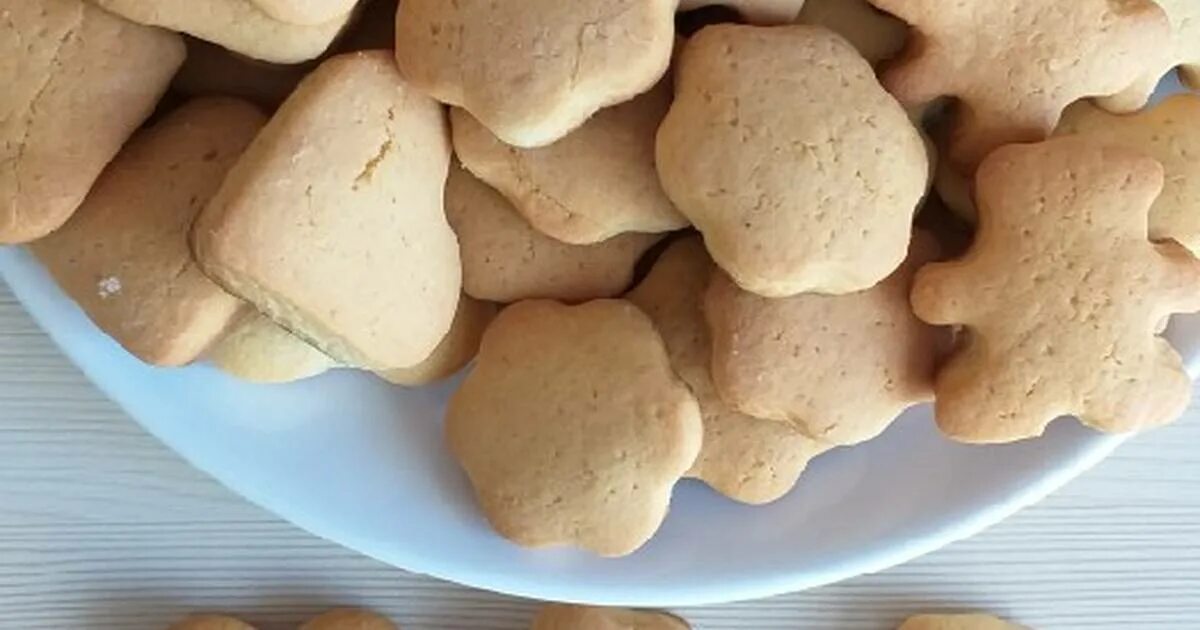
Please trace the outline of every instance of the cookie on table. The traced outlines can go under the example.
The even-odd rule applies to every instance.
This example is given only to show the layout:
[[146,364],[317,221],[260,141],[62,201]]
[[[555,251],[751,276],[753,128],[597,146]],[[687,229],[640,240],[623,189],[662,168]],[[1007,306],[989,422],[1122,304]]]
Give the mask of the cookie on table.
[[337,363],[327,355],[294,335],[264,315],[255,312],[236,324],[230,332],[210,349],[206,356],[219,370],[244,381],[267,384],[292,382],[313,377],[337,367]]
[[883,73],[883,84],[907,107],[917,107],[947,95],[961,100],[950,136],[947,158],[959,172],[969,176],[988,153],[1007,143],[1040,141],[1052,132],[1063,109],[1080,98],[1117,93],[1129,86],[1144,70],[1144,61],[1169,34],[1166,17],[1152,0],[1076,0],[1066,3],[1001,0],[989,2],[949,3],[942,0],[871,0],[874,5],[899,17],[914,28],[907,51]]
[[635,610],[620,608],[559,604],[547,604],[540,609],[532,624],[531,630],[690,630],[691,626],[680,618],[663,612]]
[[676,98],[657,135],[657,165],[664,188],[677,207],[700,230],[716,263],[743,288],[772,298],[806,292],[843,293],[869,288],[890,274],[906,256],[914,213],[926,190],[928,159],[922,138],[902,107],[877,83],[872,68],[845,40],[824,28],[800,25],[767,28],[736,25],[715,25],[702,30],[686,42],[676,70]]
[[680,0],[678,10],[682,12],[713,5],[725,6],[734,10],[748,22],[759,25],[774,25],[787,24],[793,22],[806,4],[805,0]]
[[464,294],[461,298],[450,330],[430,356],[416,365],[404,368],[397,368],[377,373],[380,377],[396,385],[409,386],[421,386],[448,378],[463,368],[475,357],[484,332],[499,310],[495,303],[478,300]]
[[933,324],[965,326],[965,341],[937,374],[935,414],[938,425],[953,440],[975,443],[1008,442],[1040,435],[1051,421],[1062,415],[1077,415],[1085,425],[1107,432],[1129,432],[1171,422],[1186,408],[1192,387],[1179,356],[1155,331],[1170,313],[1200,310],[1200,263],[1175,242],[1152,244],[1147,238],[1148,211],[1163,185],[1163,168],[1155,159],[1127,148],[1106,145],[1085,137],[1067,136],[1036,144],[1007,146],[990,155],[980,168],[976,183],[980,220],[974,244],[961,259],[928,265],[917,274],[911,301],[918,316]]
[[505,303],[527,299],[546,298],[569,302],[616,296],[625,291],[631,283],[637,261],[661,236],[650,234],[624,234],[600,243],[585,245],[571,245],[542,234],[527,223],[503,196],[458,165],[453,164],[446,184],[445,213],[460,242],[464,292],[477,299]]
[[402,73],[409,82],[444,103],[464,108],[505,143],[523,147],[545,146],[564,136],[602,108],[623,102],[653,87],[666,72],[674,43],[674,14],[677,0],[525,0],[521,2],[497,2],[486,0],[403,0],[396,18],[396,56]]
[[344,19],[354,8],[358,0],[251,0],[251,2],[271,17],[282,22],[301,25],[321,25],[340,18]]
[[503,310],[485,333],[475,366],[449,402],[445,422],[446,438],[452,453],[467,473],[484,514],[499,534],[525,547],[576,546],[602,556],[623,556],[642,546],[658,528],[666,514],[673,487],[693,463],[700,449],[703,430],[699,407],[685,384],[674,374],[664,345],[649,318],[625,300],[597,300],[575,307],[539,299],[518,303]]
[[209,614],[201,614],[199,615],[191,615],[169,626],[168,630],[256,630],[254,627],[235,618],[221,615]]
[[448,331],[459,299],[461,270],[457,242],[443,212],[443,189],[450,156],[449,135],[443,107],[403,83],[387,51],[341,55],[325,62],[299,85],[243,155],[194,225],[193,246],[202,268],[222,285],[339,362],[376,370],[412,365],[426,359]]
[[700,454],[688,475],[702,480],[724,495],[744,503],[761,504],[777,500],[791,489],[811,459],[829,449],[830,445],[812,439],[788,423],[744,415],[729,407],[719,396],[713,384],[710,369],[712,347],[703,310],[703,297],[715,268],[699,237],[688,237],[671,244],[658,260],[648,275],[626,298],[643,310],[653,321],[664,341],[674,370],[687,384],[699,403],[704,425],[704,439]]
[[343,14],[321,24],[303,25],[282,22],[272,17],[251,0],[99,0],[90,0],[101,7],[134,22],[185,33],[255,59],[282,64],[292,64],[314,59],[326,51],[348,22],[351,13]]
[[1167,15],[1171,29],[1170,37],[1159,42],[1157,54],[1149,59],[1148,67],[1139,79],[1123,91],[1115,95],[1096,100],[1101,107],[1116,113],[1129,113],[1142,108],[1150,99],[1162,78],[1172,69],[1179,65],[1182,80],[1193,89],[1200,90],[1200,3],[1193,0],[1154,0]]
[[597,243],[626,232],[666,232],[688,226],[661,188],[654,162],[655,134],[671,103],[670,83],[662,82],[652,90],[625,103],[602,110],[577,129],[550,145],[529,150],[507,145],[464,110],[456,108],[450,111],[455,153],[469,171],[502,193],[534,228],[563,242],[578,244]]
[[336,609],[322,614],[303,623],[298,630],[399,630],[399,627],[383,616],[370,611],[355,609]]
[[903,49],[908,38],[908,26],[902,21],[873,7],[867,0],[808,0],[799,15],[798,22],[827,28],[846,38],[866,60],[874,65],[897,56]]
[[233,99],[216,98],[191,101],[146,130],[137,133],[103,172],[85,201],[65,225],[30,247],[63,289],[99,328],[140,359],[153,365],[178,366],[194,361],[223,334],[242,312],[243,303],[206,277],[194,262],[187,240],[192,222],[267,119],[253,105]]
[[1102,143],[1116,144],[1140,151],[1158,160],[1165,168],[1165,181],[1162,193],[1151,207],[1149,217],[1149,237],[1156,241],[1172,239],[1187,247],[1194,255],[1200,256],[1200,96],[1180,93],[1143,112],[1124,116],[1110,114],[1087,102],[1077,103],[1067,110],[1056,132],[1061,135],[1078,134]]
[[191,97],[224,95],[246,99],[270,111],[276,109],[314,67],[315,63],[306,63],[286,65],[274,64],[247,57],[205,41],[187,37],[187,57],[172,81],[171,86],[175,91]]
[[132,23],[77,0],[1,0],[0,11],[5,18],[0,25],[0,129],[0,244],[24,243],[41,237],[63,224],[84,199],[96,178],[133,132],[152,113],[185,55],[182,39],[176,34]]
[[909,617],[897,630],[1029,630],[1024,626],[1009,622],[994,616],[983,614],[923,614]]
[[914,273],[920,265],[935,258],[938,246],[928,234],[917,232],[908,260],[895,272],[870,290],[835,296],[805,294],[783,299],[768,299],[740,289],[724,273],[715,275],[705,297],[704,308],[712,337],[712,376],[719,394],[730,407],[751,416],[785,422],[814,439],[833,445],[857,444],[880,435],[907,407],[930,400],[940,331],[918,320],[909,307],[908,295]]

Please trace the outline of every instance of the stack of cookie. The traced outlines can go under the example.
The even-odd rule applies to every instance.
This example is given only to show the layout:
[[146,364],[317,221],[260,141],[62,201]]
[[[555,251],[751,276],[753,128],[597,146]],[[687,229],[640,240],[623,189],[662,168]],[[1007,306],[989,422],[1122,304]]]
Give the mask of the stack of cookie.
[[178,367],[207,357],[231,374],[257,381],[294,381],[338,366],[369,371],[400,385],[419,385],[444,378],[479,356],[445,413],[447,444],[469,477],[487,520],[505,537],[526,546],[572,545],[609,557],[634,552],[659,529],[678,480],[695,477],[740,503],[765,504],[789,492],[812,457],[879,436],[908,406],[932,400],[943,433],[965,443],[1001,443],[1036,436],[1058,415],[1074,415],[1096,429],[1125,433],[1169,422],[1183,410],[1191,390],[1179,356],[1157,335],[1171,313],[1200,310],[1200,97],[1185,94],[1144,109],[1151,88],[1176,65],[1189,86],[1200,88],[1200,6],[1190,0],[944,2],[915,0],[729,0],[725,11],[678,12],[709,3],[666,0],[395,1],[163,0],[1,0],[4,96],[1,242],[27,244],[100,328],[149,364]]

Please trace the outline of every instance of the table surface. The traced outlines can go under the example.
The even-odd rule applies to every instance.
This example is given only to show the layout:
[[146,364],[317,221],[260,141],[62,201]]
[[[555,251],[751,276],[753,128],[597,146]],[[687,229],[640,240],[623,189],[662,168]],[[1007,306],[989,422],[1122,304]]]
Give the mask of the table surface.
[[[390,615],[407,629],[502,630],[526,628],[537,603],[473,590],[392,568],[313,536],[248,503],[191,467],[148,435],[102,395],[58,351],[0,283],[0,629],[160,629],[187,611],[213,610],[233,612],[264,629],[292,628],[299,619],[335,605],[367,606]],[[886,572],[819,589],[760,601],[677,611],[701,629],[892,629],[906,614],[933,609],[984,609],[1002,613],[1036,628],[1200,628],[1200,404],[1180,423],[1134,439],[1100,466],[1041,503],[975,537]]]

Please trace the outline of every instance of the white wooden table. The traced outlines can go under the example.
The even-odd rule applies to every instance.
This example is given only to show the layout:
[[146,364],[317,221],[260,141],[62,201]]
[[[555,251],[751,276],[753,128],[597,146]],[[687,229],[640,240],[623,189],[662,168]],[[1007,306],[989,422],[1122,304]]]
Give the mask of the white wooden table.
[[[292,627],[297,620],[334,604],[368,606],[391,615],[407,629],[518,629],[527,627],[535,603],[472,590],[391,568],[303,532],[243,500],[192,468],[149,436],[92,387],[37,328],[0,283],[0,629],[159,629],[188,610],[221,610],[236,613],[266,629]],[[1200,629],[1200,406],[1183,422],[1136,439],[1099,467],[1042,503],[976,537],[889,571],[813,591],[754,602],[679,611],[701,629],[890,629],[907,613],[934,608],[984,608],[1011,616],[1037,628]]]

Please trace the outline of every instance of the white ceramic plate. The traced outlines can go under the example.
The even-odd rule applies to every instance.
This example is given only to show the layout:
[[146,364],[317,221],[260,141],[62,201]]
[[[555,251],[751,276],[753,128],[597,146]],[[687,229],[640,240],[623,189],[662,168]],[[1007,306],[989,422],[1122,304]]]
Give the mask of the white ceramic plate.
[[[1044,438],[1001,447],[972,447],[953,444],[936,433],[928,406],[911,410],[882,437],[858,448],[838,450],[816,460],[791,494],[767,507],[743,507],[690,480],[679,484],[667,523],[646,547],[626,559],[602,560],[577,551],[525,551],[494,535],[476,510],[466,481],[441,445],[440,409],[453,385],[415,390],[400,390],[368,375],[342,372],[287,386],[253,386],[235,381],[205,365],[169,371],[144,366],[95,328],[24,250],[0,247],[0,274],[32,315],[80,368],[144,427],[192,463],[242,495],[311,532],[398,567],[489,590],[549,600],[649,606],[694,605],[760,597],[817,586],[895,565],[970,535],[1036,501],[1107,456],[1123,438],[1096,434],[1067,419],[1055,423]],[[1200,316],[1176,317],[1169,335],[1194,372],[1200,360]]]

